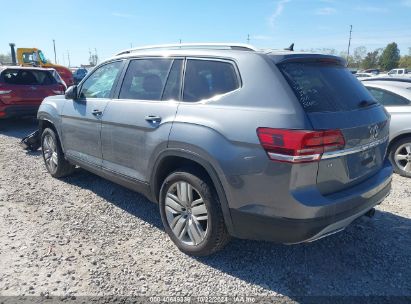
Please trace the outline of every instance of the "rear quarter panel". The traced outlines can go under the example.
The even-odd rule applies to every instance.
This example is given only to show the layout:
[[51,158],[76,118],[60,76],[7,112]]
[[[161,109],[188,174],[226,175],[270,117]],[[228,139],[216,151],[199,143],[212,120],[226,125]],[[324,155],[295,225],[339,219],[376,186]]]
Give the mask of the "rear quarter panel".
[[401,135],[408,134],[411,136],[411,106],[399,106],[393,107],[389,106],[391,107],[386,107],[387,111],[391,114],[390,137],[390,142],[396,138]]

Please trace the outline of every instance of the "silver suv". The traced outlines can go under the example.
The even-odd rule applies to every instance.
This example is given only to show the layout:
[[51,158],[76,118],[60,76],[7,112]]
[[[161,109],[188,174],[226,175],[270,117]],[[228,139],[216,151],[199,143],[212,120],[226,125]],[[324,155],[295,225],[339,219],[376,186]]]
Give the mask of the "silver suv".
[[284,51],[260,51],[246,45],[205,44],[150,47],[124,51],[96,67],[78,86],[69,87],[65,95],[45,98],[38,113],[42,135],[42,147],[45,164],[52,177],[62,177],[71,173],[75,165],[142,193],[152,201],[158,203],[165,230],[181,251],[192,255],[208,255],[222,248],[231,237],[266,240],[289,244],[312,241],[342,230],[359,216],[369,213],[388,195],[391,185],[392,167],[385,157],[388,143],[389,116],[345,66],[345,61],[340,57]]

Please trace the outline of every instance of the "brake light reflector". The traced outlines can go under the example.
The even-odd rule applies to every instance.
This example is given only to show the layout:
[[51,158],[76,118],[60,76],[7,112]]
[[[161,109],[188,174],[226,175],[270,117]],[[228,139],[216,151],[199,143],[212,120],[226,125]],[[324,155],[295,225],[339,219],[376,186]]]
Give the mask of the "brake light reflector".
[[267,153],[270,159],[285,162],[296,163],[318,161],[320,160],[323,153],[343,149],[345,145],[345,138],[340,130],[311,131],[307,130],[293,130],[285,129],[257,128],[257,134],[261,144]]

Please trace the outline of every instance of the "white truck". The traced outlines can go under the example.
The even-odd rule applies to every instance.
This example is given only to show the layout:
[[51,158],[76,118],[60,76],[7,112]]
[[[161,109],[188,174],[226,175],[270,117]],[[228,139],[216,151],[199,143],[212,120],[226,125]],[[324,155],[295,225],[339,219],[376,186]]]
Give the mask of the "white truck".
[[393,69],[388,72],[387,75],[393,77],[410,77],[411,79],[411,69],[401,68],[397,69]]

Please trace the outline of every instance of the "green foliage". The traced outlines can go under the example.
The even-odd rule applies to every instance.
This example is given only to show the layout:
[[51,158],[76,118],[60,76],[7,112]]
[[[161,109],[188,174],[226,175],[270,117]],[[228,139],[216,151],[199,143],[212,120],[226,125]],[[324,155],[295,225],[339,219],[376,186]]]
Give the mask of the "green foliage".
[[411,70],[411,55],[405,55],[400,58],[399,65],[400,68],[410,68]]
[[367,54],[361,63],[361,65],[360,65],[362,69],[367,69],[378,68],[379,66],[379,59],[383,50],[381,48],[367,53]]
[[358,46],[360,47],[355,48],[353,54],[352,62],[351,62],[350,66],[357,68],[360,68],[363,60],[366,57],[367,51],[366,47],[362,46]]
[[400,52],[396,43],[394,42],[387,45],[382,54],[379,61],[380,67],[384,70],[388,71],[392,69],[397,68],[399,63],[400,57]]

